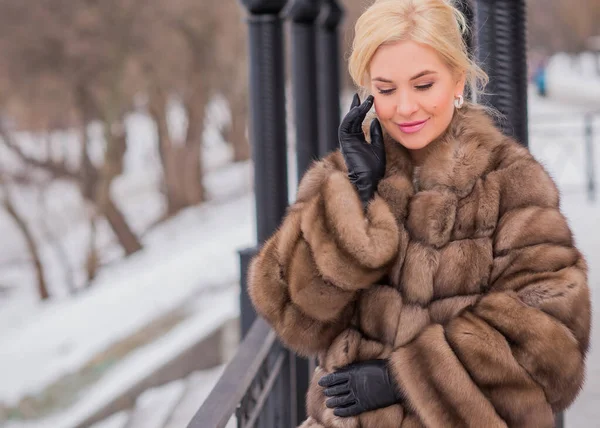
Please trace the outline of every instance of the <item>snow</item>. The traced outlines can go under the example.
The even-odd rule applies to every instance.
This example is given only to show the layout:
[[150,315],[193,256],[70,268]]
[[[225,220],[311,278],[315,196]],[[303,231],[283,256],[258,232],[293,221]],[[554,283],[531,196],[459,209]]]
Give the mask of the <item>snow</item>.
[[90,428],[124,428],[129,418],[129,412],[124,411],[115,414],[98,423],[91,426]]
[[237,287],[232,287],[227,292],[214,295],[204,295],[194,302],[190,311],[193,315],[175,327],[173,331],[148,345],[137,350],[104,376],[73,406],[67,410],[54,415],[48,418],[31,422],[16,422],[7,424],[7,428],[67,428],[77,425],[89,417],[93,411],[108,403],[115,397],[123,393],[128,386],[136,384],[174,358],[197,343],[201,339],[208,336],[227,321],[239,316],[239,291]]
[[189,391],[175,409],[169,421],[163,428],[178,428],[185,427],[191,420],[214,386],[224,370],[224,366],[219,366],[213,369],[195,373],[189,377],[187,387]]
[[[230,165],[231,149],[218,141],[205,149],[206,183],[210,201],[198,207],[190,208],[143,235],[144,250],[124,260],[115,260],[100,271],[92,287],[72,296],[62,295],[42,305],[33,292],[33,279],[22,273],[30,268],[24,263],[0,271],[0,281],[6,282],[13,275],[14,280],[24,281],[32,287],[21,287],[0,303],[0,403],[11,406],[27,395],[34,395],[65,375],[76,372],[88,361],[114,343],[131,335],[160,317],[182,307],[186,308],[189,316],[165,336],[132,353],[87,390],[71,408],[45,420],[32,422],[33,426],[68,427],[85,418],[94,409],[110,400],[128,386],[152,372],[238,314],[239,250],[254,245],[255,237],[251,189],[252,175],[250,162]],[[129,170],[115,184],[114,194],[128,218],[141,214],[146,224],[158,217],[156,182],[158,178],[153,169],[146,170],[129,156]],[[47,198],[60,201],[47,219],[71,257],[86,250],[76,243],[87,233],[77,193],[66,182],[56,182]],[[138,154],[137,159],[150,152],[141,143],[144,130],[150,123],[137,113],[127,120],[138,134],[133,133],[129,149]],[[19,242],[11,223],[0,217],[0,231],[7,242]],[[18,244],[2,247],[17,255],[23,249]],[[31,200],[36,196],[25,192],[21,197]],[[17,421],[10,426],[30,426]],[[73,212],[76,216],[64,217],[64,212]]]
[[[147,240],[153,244],[143,254],[135,255],[119,267],[102,274],[92,289],[77,298],[49,305],[38,312],[36,316],[21,324],[19,328],[6,331],[0,338],[0,400],[12,404],[24,395],[37,392],[66,373],[81,366],[93,356],[115,341],[128,336],[141,328],[157,317],[182,305],[199,287],[236,282],[239,262],[234,251],[252,245],[253,239],[250,215],[252,205],[249,195],[215,207],[209,204],[185,213],[177,220],[190,224],[197,223],[196,228],[179,227],[175,230],[160,230]],[[169,239],[169,247],[159,244]],[[215,230],[220,230],[217,240],[214,234]]]
[[182,379],[170,383],[158,389],[154,389],[144,392],[136,401],[136,406],[131,419],[127,426],[130,428],[163,428],[169,418],[173,408],[181,398],[185,390],[185,383]]
[[591,52],[587,52],[574,59],[566,54],[559,54],[555,55],[549,60],[546,71],[546,79],[547,89],[549,97],[577,105],[584,105],[591,109],[600,109],[600,76],[597,74],[595,61],[596,60]]

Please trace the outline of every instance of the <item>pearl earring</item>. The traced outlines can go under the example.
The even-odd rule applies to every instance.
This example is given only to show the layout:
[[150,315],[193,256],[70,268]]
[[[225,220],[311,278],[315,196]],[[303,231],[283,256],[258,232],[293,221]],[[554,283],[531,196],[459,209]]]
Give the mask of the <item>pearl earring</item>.
[[454,104],[454,106],[458,109],[462,108],[462,107],[464,103],[464,99],[462,95],[457,96],[459,97],[455,97]]

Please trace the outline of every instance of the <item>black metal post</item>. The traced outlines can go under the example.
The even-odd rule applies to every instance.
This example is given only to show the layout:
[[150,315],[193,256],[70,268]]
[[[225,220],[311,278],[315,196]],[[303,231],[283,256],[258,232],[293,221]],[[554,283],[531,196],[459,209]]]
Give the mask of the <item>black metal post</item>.
[[284,67],[284,39],[282,21],[279,15],[287,0],[244,0],[250,13],[248,17],[249,33],[251,127],[250,139],[252,146],[256,202],[257,238],[259,244],[263,242],[276,230],[282,219],[288,204],[286,148],[285,82]]
[[476,55],[481,65],[490,77],[490,83],[485,91],[489,94],[483,96],[479,103],[489,105],[500,111],[507,118],[498,124],[506,134],[514,137],[524,146],[528,147],[527,110],[527,75],[526,52],[526,15],[525,0],[477,0],[475,18],[477,33],[477,46]]
[[291,29],[292,47],[292,71],[296,129],[297,176],[299,181],[312,162],[319,157],[317,116],[318,118],[317,96],[316,57],[316,31],[315,22],[320,10],[321,0],[293,0],[286,14],[292,21]]
[[[475,54],[475,48],[477,41],[475,27],[475,9],[474,0],[461,0],[456,3],[458,9],[465,17],[467,25],[469,31],[464,34],[463,38],[470,58],[474,58]],[[472,91],[468,84],[465,87],[464,98],[471,100],[472,98]]]
[[[505,116],[506,120],[501,120],[498,124],[505,134],[512,136],[524,146],[528,147],[527,79],[526,44],[526,11],[525,0],[477,0],[475,16],[477,44],[476,55],[479,63],[488,74],[490,78],[490,82],[486,90],[486,94],[478,102],[489,105],[497,109]],[[564,427],[564,413],[558,413],[555,418],[555,427],[560,428]]]
[[[248,11],[249,41],[249,79],[251,120],[250,125],[250,140],[254,165],[254,185],[256,205],[257,239],[260,246],[276,229],[280,223],[288,204],[287,178],[285,93],[283,23],[279,15],[287,0],[242,0]],[[256,253],[257,247],[240,251],[241,265],[241,325],[242,337],[247,332],[256,316],[247,293],[246,282],[247,267],[251,257]]]
[[[241,0],[248,10],[250,71],[249,79],[251,120],[250,125],[250,138],[254,167],[254,184],[256,207],[257,238],[259,246],[274,232],[281,222],[288,204],[286,137],[284,48],[283,20],[280,16],[287,0]],[[286,356],[281,369],[281,373],[275,385],[276,394],[269,396],[266,407],[260,418],[263,425],[273,427],[286,426],[296,422],[292,420],[295,410],[289,399],[291,378],[290,359]],[[250,260],[258,252],[258,247],[240,251],[241,271],[240,315],[242,339],[249,330],[256,318],[256,314],[250,300],[247,290],[247,271]],[[267,361],[271,370],[275,361],[270,355]],[[282,347],[277,343],[276,348]]]
[[[295,116],[297,167],[298,183],[311,163],[319,157],[320,153],[319,146],[318,123],[319,110],[317,96],[317,60],[316,27],[315,22],[320,12],[322,0],[293,0],[286,14],[291,21],[292,53],[292,70]],[[290,352],[290,363],[292,371],[292,390],[295,395],[297,424],[301,423],[306,417],[306,408],[305,399],[309,384],[309,363],[307,359],[297,356]]]
[[241,289],[240,296],[240,341],[244,338],[254,322],[257,316],[248,294],[247,290],[247,274],[250,261],[258,253],[258,247],[252,247],[250,248],[243,249],[238,252],[240,259],[240,285]]
[[338,145],[337,133],[340,122],[340,70],[339,35],[338,28],[343,18],[343,11],[336,0],[324,0],[321,12],[318,18],[317,45],[318,120],[319,153],[319,157],[323,157],[328,153],[337,149]]
[[588,198],[590,202],[594,202],[596,190],[595,173],[594,143],[593,122],[594,118],[593,114],[589,113],[585,115],[585,139],[586,149],[587,183]]

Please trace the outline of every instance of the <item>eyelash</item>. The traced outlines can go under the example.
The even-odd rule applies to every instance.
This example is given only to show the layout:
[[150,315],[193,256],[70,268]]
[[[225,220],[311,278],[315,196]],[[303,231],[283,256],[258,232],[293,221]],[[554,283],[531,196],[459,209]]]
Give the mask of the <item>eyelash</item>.
[[[415,89],[419,91],[424,91],[429,89],[433,86],[433,83],[417,86],[415,86]],[[379,90],[379,93],[383,95],[388,95],[394,92],[396,90],[394,89],[388,89],[384,90]]]

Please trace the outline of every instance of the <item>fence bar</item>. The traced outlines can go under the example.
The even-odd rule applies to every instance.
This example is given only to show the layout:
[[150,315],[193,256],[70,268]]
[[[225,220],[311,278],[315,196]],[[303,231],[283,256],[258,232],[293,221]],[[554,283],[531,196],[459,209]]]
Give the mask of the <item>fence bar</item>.
[[258,251],[258,247],[253,247],[245,249],[239,251],[240,263],[240,284],[241,288],[240,293],[240,340],[244,338],[255,320],[257,316],[256,312],[249,297],[247,285],[247,272],[251,260]]
[[[322,0],[294,0],[286,14],[291,19],[292,55],[292,69],[296,130],[297,176],[299,182],[311,163],[319,157],[318,115],[317,80],[316,20],[320,12]],[[308,360],[290,353],[290,364],[293,371],[292,378],[295,382],[291,386],[295,393],[295,411],[298,425],[306,418],[305,398],[309,383]]]
[[586,114],[584,119],[585,123],[585,133],[586,155],[586,166],[587,184],[588,198],[591,203],[595,201],[596,186],[595,175],[594,136],[593,124],[594,116],[590,113]]
[[[474,0],[459,0],[456,4],[459,11],[464,15],[469,31],[462,36],[470,58],[475,56],[476,37],[475,24],[475,7]],[[465,100],[475,101],[472,98],[472,90],[468,83],[465,85],[464,96]]]
[[[267,398],[271,393],[273,387],[277,379],[281,374],[282,368],[287,357],[287,353],[280,353],[276,358],[276,360],[266,381],[262,391],[258,398],[257,397],[256,406],[248,419],[246,426],[250,428],[254,427],[260,413]],[[274,426],[280,426],[279,424]]]
[[564,423],[564,413],[562,412],[556,415],[555,416],[555,428],[564,428],[565,424]]
[[317,159],[319,155],[318,138],[318,121],[316,59],[316,29],[315,22],[320,10],[321,0],[293,0],[286,14],[291,19],[292,57],[292,68],[296,138],[297,168],[298,183],[312,161]]
[[250,71],[249,76],[251,124],[250,140],[254,165],[254,186],[256,201],[257,237],[259,244],[265,241],[278,227],[288,204],[286,146],[285,83],[284,68],[284,37],[281,19],[279,15],[285,4],[286,0],[242,0],[248,10]]
[[[287,0],[241,0],[247,11],[248,32],[250,109],[251,114],[250,129],[250,141],[254,167],[254,180],[257,238],[259,245],[267,239],[277,228],[285,212],[288,202],[287,179],[285,93],[283,20],[279,16]],[[241,337],[243,338],[256,318],[256,314],[248,296],[246,279],[248,264],[259,248],[251,248],[240,251],[241,295],[240,293],[241,323]]]
[[323,157],[328,153],[337,149],[338,145],[337,131],[340,123],[340,67],[339,34],[338,29],[343,17],[343,10],[336,0],[324,0],[318,20],[317,41],[317,72],[318,94],[318,119],[319,157]]
[[490,77],[490,81],[486,90],[487,94],[482,96],[479,102],[493,107],[500,111],[506,118],[498,123],[504,133],[513,137],[523,145],[528,147],[527,110],[527,75],[526,52],[526,15],[525,0],[477,0],[477,6],[475,16],[477,35],[477,43],[476,56],[480,64]]

